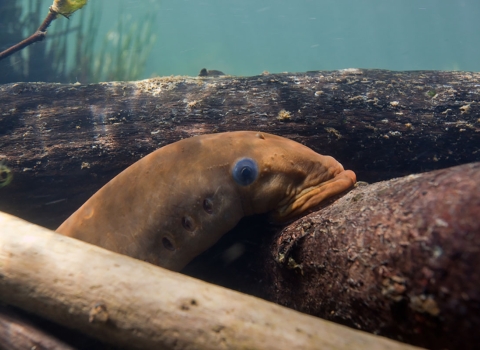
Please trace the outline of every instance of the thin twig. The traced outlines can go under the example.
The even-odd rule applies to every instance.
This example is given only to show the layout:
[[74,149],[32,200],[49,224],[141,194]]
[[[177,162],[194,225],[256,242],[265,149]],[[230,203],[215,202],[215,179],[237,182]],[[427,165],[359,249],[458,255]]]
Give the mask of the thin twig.
[[46,17],[43,22],[34,34],[33,34],[28,38],[13,46],[7,49],[0,53],[0,60],[1,60],[26,47],[36,42],[41,41],[45,38],[46,34],[46,30],[53,20],[57,18],[58,13],[54,11],[50,7],[49,13]]

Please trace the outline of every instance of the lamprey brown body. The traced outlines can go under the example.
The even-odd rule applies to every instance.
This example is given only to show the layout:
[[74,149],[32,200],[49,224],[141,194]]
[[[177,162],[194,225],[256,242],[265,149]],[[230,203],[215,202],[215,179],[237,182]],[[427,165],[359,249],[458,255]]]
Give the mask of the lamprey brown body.
[[173,270],[179,270],[196,256],[211,246],[224,234],[235,226],[243,216],[269,212],[276,221],[284,221],[295,217],[327,198],[342,192],[354,185],[356,177],[352,171],[344,169],[333,157],[320,155],[309,148],[291,140],[270,134],[250,131],[239,131],[198,136],[182,140],[158,149],[132,165],[114,178],[96,193],[58,228],[57,232]]

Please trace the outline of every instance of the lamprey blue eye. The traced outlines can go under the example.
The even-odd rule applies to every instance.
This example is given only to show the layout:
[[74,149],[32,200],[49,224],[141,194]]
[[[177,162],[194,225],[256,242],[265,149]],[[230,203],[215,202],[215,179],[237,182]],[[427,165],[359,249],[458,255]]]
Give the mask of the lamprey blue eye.
[[253,159],[249,158],[243,158],[238,160],[233,168],[232,173],[233,178],[239,185],[244,186],[249,185],[255,181],[258,176],[258,167],[256,163]]

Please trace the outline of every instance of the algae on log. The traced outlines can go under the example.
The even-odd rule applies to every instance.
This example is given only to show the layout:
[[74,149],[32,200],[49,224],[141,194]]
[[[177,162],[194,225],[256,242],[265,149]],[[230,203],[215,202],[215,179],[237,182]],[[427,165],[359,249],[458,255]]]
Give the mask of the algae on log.
[[263,265],[267,267],[265,272],[270,300],[306,313],[353,327],[432,349],[476,349],[480,343],[480,215],[480,162],[357,187],[331,205],[297,220],[278,234],[264,253]]
[[0,212],[0,224],[2,231],[0,238],[0,299],[29,311],[107,342],[129,349],[263,349],[268,350],[313,349],[356,349],[372,350],[390,349],[406,350],[414,347],[377,336],[355,330],[294,311],[257,298],[216,286],[55,233],[6,214]]
[[172,77],[151,79],[135,82],[118,82],[87,85],[70,85],[39,83],[0,84],[0,156],[15,173],[11,184],[0,189],[0,209],[54,229],[108,180],[141,157],[160,147],[183,138],[205,133],[246,129],[259,130],[285,136],[305,144],[320,153],[334,156],[347,168],[354,170],[360,180],[373,181],[480,160],[480,73],[427,71],[401,72],[374,70],[347,69],[338,71],[272,74],[250,77]]

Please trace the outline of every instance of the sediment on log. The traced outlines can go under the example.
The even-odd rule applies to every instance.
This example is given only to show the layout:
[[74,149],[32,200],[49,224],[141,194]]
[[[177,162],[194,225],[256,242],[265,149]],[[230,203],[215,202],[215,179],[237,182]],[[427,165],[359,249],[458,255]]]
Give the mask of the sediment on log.
[[0,238],[0,299],[29,311],[84,332],[107,342],[134,349],[289,349],[406,349],[415,348],[385,338],[358,331],[294,311],[263,300],[219,287],[66,237],[0,212],[0,224],[2,231]]
[[298,220],[281,231],[267,248],[263,260],[269,280],[269,300],[312,315],[432,349],[476,349],[480,341],[480,222],[480,162],[357,187],[331,205]]
[[135,82],[117,82],[85,85],[35,83],[0,84],[0,156],[14,172],[14,181],[0,190],[0,209],[50,228],[55,228],[108,180],[143,156],[160,147],[183,138],[205,133],[252,129],[281,135],[303,143],[320,153],[334,156],[347,168],[355,171],[359,179],[371,182],[402,175],[446,167],[480,160],[480,73],[427,71],[399,72],[376,70],[347,69],[338,71],[272,74],[250,77],[176,77],[158,78]]

